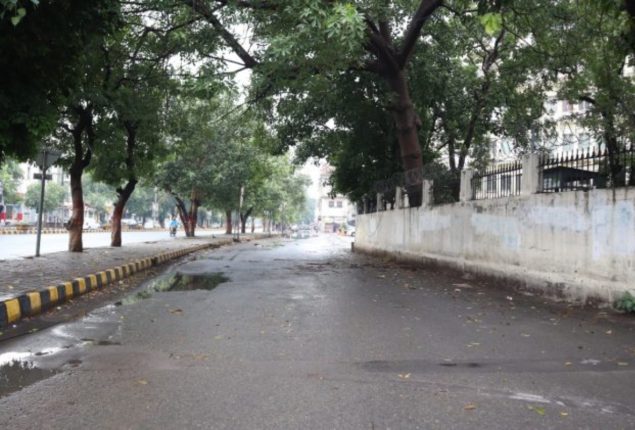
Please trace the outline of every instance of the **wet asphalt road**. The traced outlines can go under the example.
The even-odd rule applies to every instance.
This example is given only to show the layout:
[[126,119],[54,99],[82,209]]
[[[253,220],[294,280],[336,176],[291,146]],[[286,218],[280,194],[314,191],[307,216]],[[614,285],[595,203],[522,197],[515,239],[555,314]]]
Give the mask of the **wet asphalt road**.
[[[426,271],[350,253],[350,238],[324,236],[303,240],[269,240],[199,253],[166,270],[158,282],[145,284],[120,304],[98,308],[85,317],[0,344],[0,428],[96,429],[438,429],[635,429],[635,337],[633,320],[597,310],[580,310],[505,291],[459,275]],[[156,286],[165,286],[176,271],[185,275],[224,275],[230,279],[211,290],[155,292]],[[213,286],[202,277],[185,286]]]

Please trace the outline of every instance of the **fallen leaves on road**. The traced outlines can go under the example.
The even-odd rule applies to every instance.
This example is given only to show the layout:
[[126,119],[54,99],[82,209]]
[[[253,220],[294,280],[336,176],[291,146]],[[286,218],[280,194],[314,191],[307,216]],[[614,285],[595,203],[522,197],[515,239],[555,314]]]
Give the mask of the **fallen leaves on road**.
[[546,412],[545,411],[544,407],[536,406],[530,406],[532,405],[528,406],[528,409],[533,411],[539,415],[544,416]]
[[407,373],[405,374],[398,374],[398,377],[401,379],[409,379],[411,375],[411,373]]
[[630,364],[627,362],[617,362],[617,365],[620,366],[627,366]]
[[472,403],[469,403],[464,406],[464,410],[471,411],[476,409],[476,405]]
[[568,412],[562,411],[560,413],[561,416],[565,417],[569,415]]
[[148,381],[144,379],[141,379],[137,380],[137,383],[141,385],[147,385],[148,383]]
[[179,308],[174,308],[176,309],[170,309],[169,312],[174,315],[181,315],[183,314],[183,310]]

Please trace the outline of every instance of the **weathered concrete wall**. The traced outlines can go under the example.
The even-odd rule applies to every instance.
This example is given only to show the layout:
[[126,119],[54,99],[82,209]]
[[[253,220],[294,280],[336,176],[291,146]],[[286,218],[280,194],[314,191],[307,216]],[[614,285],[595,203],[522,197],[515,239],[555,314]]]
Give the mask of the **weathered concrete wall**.
[[635,189],[615,189],[528,195],[489,200],[472,201],[429,208],[408,208],[362,215],[358,215],[355,249],[368,252],[389,253],[400,257],[425,263],[435,263],[514,281],[522,286],[542,289],[549,295],[565,296],[568,300],[583,301],[594,299],[611,302],[627,290],[635,291]]

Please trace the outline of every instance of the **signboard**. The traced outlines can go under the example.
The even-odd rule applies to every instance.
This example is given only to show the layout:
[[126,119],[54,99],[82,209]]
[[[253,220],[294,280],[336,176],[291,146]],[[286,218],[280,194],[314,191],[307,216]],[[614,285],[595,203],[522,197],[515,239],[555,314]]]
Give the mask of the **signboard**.
[[[36,179],[41,180],[42,178],[42,174],[40,173],[36,173],[33,175],[33,179]],[[45,180],[52,180],[52,176],[51,174],[47,174],[45,177]]]
[[55,163],[61,155],[61,151],[50,149],[45,149],[40,151],[35,159],[35,163],[39,166],[41,170],[45,171],[49,167]]

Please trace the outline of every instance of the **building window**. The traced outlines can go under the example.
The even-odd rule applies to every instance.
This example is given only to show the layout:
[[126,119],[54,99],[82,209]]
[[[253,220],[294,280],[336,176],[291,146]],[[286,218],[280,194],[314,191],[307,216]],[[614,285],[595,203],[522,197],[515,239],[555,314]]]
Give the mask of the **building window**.
[[333,200],[329,200],[329,203],[328,204],[329,208],[333,208],[334,206],[334,202]]
[[342,208],[343,206],[343,202],[338,200],[336,203],[337,208]]

